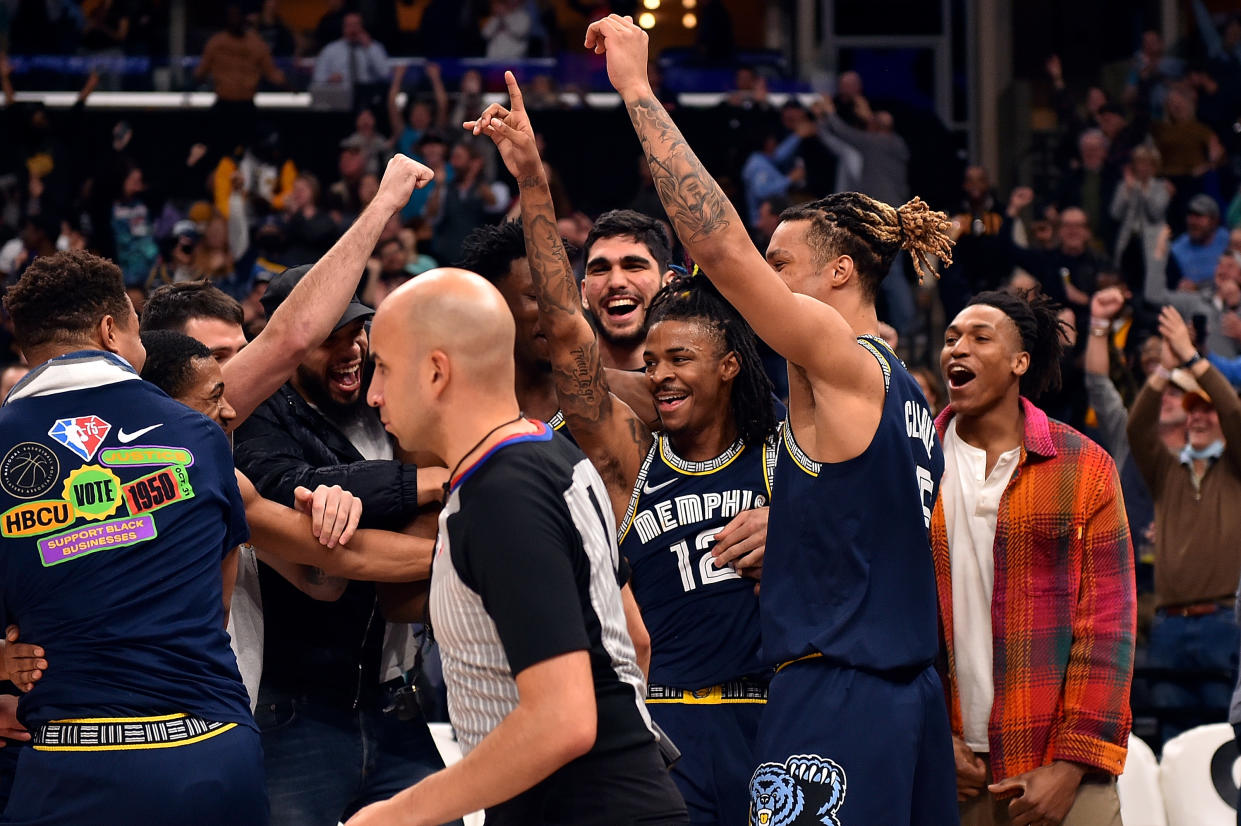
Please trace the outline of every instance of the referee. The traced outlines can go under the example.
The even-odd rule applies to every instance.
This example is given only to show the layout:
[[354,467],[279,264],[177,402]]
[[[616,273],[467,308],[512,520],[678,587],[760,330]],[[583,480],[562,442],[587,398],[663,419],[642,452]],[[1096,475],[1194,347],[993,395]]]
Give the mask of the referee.
[[522,417],[513,394],[515,324],[501,294],[481,277],[462,270],[444,269],[422,275],[391,294],[375,317],[371,344],[376,368],[368,399],[406,450],[430,451],[451,467],[449,494],[442,513],[430,589],[430,616],[443,657],[451,715],[465,758],[387,801],[362,809],[349,824],[439,824],[485,807],[488,826],[519,824],[689,823],[685,807],[662,762],[643,702],[643,687],[623,613],[614,522],[601,478],[581,453],[546,424]]

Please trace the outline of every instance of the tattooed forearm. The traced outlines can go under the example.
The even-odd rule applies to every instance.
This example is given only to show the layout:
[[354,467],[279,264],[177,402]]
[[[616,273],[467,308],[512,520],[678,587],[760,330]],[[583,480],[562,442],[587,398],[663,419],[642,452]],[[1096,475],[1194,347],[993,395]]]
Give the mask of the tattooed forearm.
[[528,258],[537,298],[541,312],[558,313],[567,316],[580,316],[579,292],[574,281],[570,264],[554,219],[554,215],[534,214],[527,218],[523,207],[523,223]]
[[742,229],[739,217],[723,192],[690,148],[662,105],[652,97],[644,97],[626,104],[629,114],[649,164],[654,186],[679,237],[689,246],[706,240],[730,228]]

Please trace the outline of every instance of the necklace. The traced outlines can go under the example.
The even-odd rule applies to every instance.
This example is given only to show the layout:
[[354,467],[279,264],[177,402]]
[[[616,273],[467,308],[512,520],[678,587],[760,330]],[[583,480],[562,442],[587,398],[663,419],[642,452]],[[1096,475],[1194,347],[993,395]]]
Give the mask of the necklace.
[[464,454],[450,473],[448,479],[443,485],[444,498],[446,502],[450,492],[452,481],[456,476],[463,462],[489,438],[500,429],[524,419],[524,413],[520,413],[517,417],[500,424],[490,430],[468,451]]

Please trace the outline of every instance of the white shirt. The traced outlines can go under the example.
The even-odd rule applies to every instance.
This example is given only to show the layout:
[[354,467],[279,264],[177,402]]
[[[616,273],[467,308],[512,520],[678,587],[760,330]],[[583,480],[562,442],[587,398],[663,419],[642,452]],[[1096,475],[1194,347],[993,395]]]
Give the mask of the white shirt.
[[957,435],[955,417],[949,424],[943,440],[945,468],[941,483],[950,558],[956,679],[962,712],[964,741],[975,752],[990,752],[988,729],[994,693],[993,675],[992,602],[995,569],[993,552],[999,501],[1018,465],[1020,446],[1002,454],[990,474],[986,475],[986,451],[969,445]]
[[389,74],[388,56],[382,44],[374,40],[367,46],[353,44],[342,38],[324,46],[315,62],[312,79],[316,83],[331,83],[334,76],[338,76],[343,84],[376,83],[387,81]]

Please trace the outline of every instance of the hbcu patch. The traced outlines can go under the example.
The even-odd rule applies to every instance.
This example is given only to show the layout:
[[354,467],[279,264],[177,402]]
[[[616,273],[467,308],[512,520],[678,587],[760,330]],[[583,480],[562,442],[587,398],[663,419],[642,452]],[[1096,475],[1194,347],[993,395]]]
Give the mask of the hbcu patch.
[[56,420],[47,434],[87,462],[91,460],[111,429],[111,425],[96,415]]
[[0,518],[0,536],[7,538],[17,538],[42,534],[66,527],[76,521],[77,517],[70,505],[62,500],[40,500],[21,504],[5,512]]
[[34,442],[22,442],[11,448],[0,462],[0,488],[13,497],[20,499],[31,499],[42,495],[52,488],[60,475],[60,464],[54,452],[44,445]]

